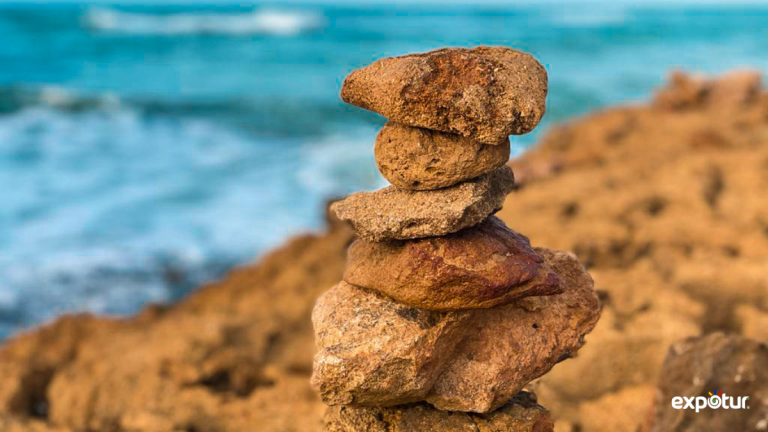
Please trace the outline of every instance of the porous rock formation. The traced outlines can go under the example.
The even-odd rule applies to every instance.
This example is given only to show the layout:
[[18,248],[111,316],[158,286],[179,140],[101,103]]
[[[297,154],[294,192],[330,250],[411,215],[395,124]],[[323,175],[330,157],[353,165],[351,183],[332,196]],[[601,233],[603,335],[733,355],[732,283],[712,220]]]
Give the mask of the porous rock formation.
[[[707,336],[686,339],[671,346],[663,367],[659,381],[659,393],[655,402],[655,417],[649,432],[674,432],[759,431],[768,429],[768,346],[764,343],[744,337],[714,333]],[[677,409],[673,408],[673,398],[693,398],[704,397],[707,402],[714,396],[716,402],[707,406],[697,410],[689,408]]]
[[[424,191],[405,190],[392,186],[373,192],[359,192],[333,204],[331,208],[340,219],[351,222],[360,238],[373,242],[388,240],[400,240],[445,235],[476,225],[501,208],[507,194],[514,188],[514,178],[511,169],[505,166],[492,171],[481,176],[444,189]],[[375,212],[370,211],[371,206],[375,208]]]
[[[530,100],[542,101],[546,93],[546,77],[538,76],[543,70],[534,59],[507,48],[479,48],[472,50],[448,49],[416,56],[382,60],[349,76],[341,93],[347,101],[391,115],[391,120],[419,123],[389,125],[401,139],[393,139],[391,129],[380,134],[402,154],[415,155],[426,150],[420,137],[431,139],[428,156],[407,160],[409,180],[376,192],[355,194],[330,206],[341,220],[349,220],[360,238],[350,247],[348,266],[342,282],[319,298],[312,315],[317,345],[312,382],[330,408],[325,430],[357,430],[372,417],[363,407],[396,407],[386,411],[394,423],[421,423],[414,430],[464,430],[472,416],[448,416],[446,412],[489,413],[493,430],[512,431],[518,421],[500,422],[494,410],[523,414],[509,401],[529,383],[575,353],[599,317],[599,303],[590,277],[574,256],[544,249],[536,251],[525,237],[507,228],[495,214],[515,181],[509,167],[497,168],[498,161],[469,163],[467,157],[445,157],[463,147],[460,153],[479,156],[488,131],[526,132],[534,127],[540,117],[530,117]],[[426,189],[424,185],[443,186],[434,180],[434,163],[441,164],[439,172],[450,172],[451,187]],[[378,166],[391,166],[390,159],[380,160],[385,152],[377,150]],[[457,135],[452,139],[446,131],[472,131],[467,138]],[[468,102],[470,110],[450,110]],[[539,430],[552,424],[537,422]],[[444,88],[438,95],[435,80]],[[414,126],[431,127],[429,132]]]
[[402,125],[394,122],[388,122],[377,135],[374,151],[377,165],[380,172],[389,182],[401,189],[422,190],[432,190],[450,186],[479,176],[503,165],[508,161],[510,153],[510,142],[508,138],[498,145],[486,145],[458,135]]
[[[574,251],[588,267],[602,300],[602,316],[576,357],[555,366],[545,377],[530,384],[542,405],[550,408],[557,432],[635,432],[655,418],[656,387],[670,346],[686,337],[721,330],[768,342],[768,203],[764,198],[768,185],[768,95],[760,87],[759,74],[742,72],[713,79],[695,79],[705,90],[692,99],[675,84],[663,88],[672,100],[690,101],[671,105],[657,101],[607,109],[552,128],[537,145],[512,163],[520,187],[497,216],[530,238],[537,245]],[[119,320],[85,316],[64,317],[42,327],[16,335],[0,347],[0,430],[7,432],[77,432],[85,430],[127,432],[197,431],[202,432],[314,432],[323,430],[325,406],[309,385],[314,344],[310,316],[314,300],[342,278],[353,230],[331,217],[324,232],[297,236],[253,263],[233,270],[222,281],[203,287],[175,305],[148,308],[137,316]],[[391,422],[399,408],[342,408],[348,413],[372,413],[375,421]],[[483,427],[489,414],[453,414]],[[678,73],[677,82],[692,79]],[[742,422],[726,430],[742,430]],[[506,412],[506,406],[491,414]]]
[[358,408],[346,406],[335,406],[328,410],[325,417],[325,430],[329,432],[357,432],[361,431],[380,432],[412,432],[459,431],[492,432],[502,431],[529,432],[541,432],[553,430],[553,423],[547,411],[537,404],[533,395],[522,391],[500,409],[488,414],[476,414],[435,410],[425,403],[407,405],[396,408]]
[[478,47],[473,49],[447,48],[426,53],[381,59],[366,67],[352,72],[342,85],[341,96],[344,101],[378,113],[400,124],[460,135],[484,144],[496,145],[504,143],[510,135],[519,135],[532,131],[544,115],[547,90],[547,76],[545,68],[529,54],[502,47]]

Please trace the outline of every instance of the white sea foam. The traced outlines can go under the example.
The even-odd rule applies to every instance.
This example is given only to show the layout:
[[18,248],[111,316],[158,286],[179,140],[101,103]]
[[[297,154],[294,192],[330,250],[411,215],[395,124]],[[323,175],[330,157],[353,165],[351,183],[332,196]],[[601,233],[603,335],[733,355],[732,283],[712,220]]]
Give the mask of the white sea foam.
[[38,323],[63,312],[79,311],[131,313],[148,301],[167,301],[176,295],[178,277],[192,286],[216,276],[224,266],[245,261],[288,236],[316,224],[323,199],[317,192],[301,186],[290,173],[300,172],[301,144],[253,137],[223,125],[204,120],[155,117],[148,119],[127,105],[114,110],[67,111],[56,108],[75,97],[69,91],[50,90],[45,104],[32,105],[0,118],[0,165],[0,194],[4,201],[0,216],[0,340],[9,327]]
[[386,182],[377,170],[371,144],[375,139],[376,133],[374,129],[361,128],[355,131],[347,131],[342,134],[328,136],[320,140],[307,142],[302,151],[303,162],[298,174],[298,178],[302,186],[323,197],[343,196],[361,188],[370,190],[385,186]]
[[128,12],[106,7],[94,7],[89,9],[84,17],[84,24],[89,28],[103,32],[136,35],[169,35],[214,34],[242,35],[247,34],[265,34],[281,36],[293,36],[305,31],[320,28],[324,25],[324,17],[320,14],[312,12],[263,8],[243,13],[192,13],[158,14]]

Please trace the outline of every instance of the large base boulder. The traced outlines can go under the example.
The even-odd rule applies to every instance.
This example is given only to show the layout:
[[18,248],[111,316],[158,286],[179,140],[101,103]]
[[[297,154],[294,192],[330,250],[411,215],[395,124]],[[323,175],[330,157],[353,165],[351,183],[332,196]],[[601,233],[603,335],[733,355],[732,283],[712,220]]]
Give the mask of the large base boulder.
[[594,326],[599,316],[599,304],[591,278],[572,254],[541,249],[535,250],[564,281],[566,288],[564,294],[542,297],[529,297],[497,308],[439,313],[410,308],[373,292],[341,283],[318,300],[313,315],[318,352],[315,357],[313,383],[327,404],[383,407],[425,400],[441,410],[477,412],[490,412],[502,406],[532,380],[548,372],[554,365],[574,355],[584,342],[583,338]]

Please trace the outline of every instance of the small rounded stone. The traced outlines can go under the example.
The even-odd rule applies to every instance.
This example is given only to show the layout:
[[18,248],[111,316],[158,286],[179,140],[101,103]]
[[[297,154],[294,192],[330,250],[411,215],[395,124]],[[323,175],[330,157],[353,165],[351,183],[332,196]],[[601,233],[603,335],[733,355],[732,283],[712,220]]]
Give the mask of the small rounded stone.
[[392,184],[402,189],[417,190],[429,190],[448,187],[469,179],[475,178],[502,166],[509,160],[510,150],[510,142],[508,137],[498,145],[485,145],[471,139],[457,135],[408,126],[389,121],[378,134],[374,150],[377,165],[382,175]]

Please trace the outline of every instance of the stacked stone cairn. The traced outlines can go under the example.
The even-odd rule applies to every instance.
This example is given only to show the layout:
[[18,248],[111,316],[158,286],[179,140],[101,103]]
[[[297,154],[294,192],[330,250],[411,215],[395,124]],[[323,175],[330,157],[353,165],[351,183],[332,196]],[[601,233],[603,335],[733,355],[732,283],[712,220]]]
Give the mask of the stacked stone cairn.
[[538,124],[545,111],[547,77],[545,69],[531,56],[505,47],[480,47],[472,49],[443,49],[427,53],[382,59],[347,76],[340,95],[344,101],[381,114],[389,120],[375,139],[375,156],[380,172],[393,185],[371,193],[359,192],[331,205],[338,218],[351,223],[359,238],[350,246],[343,280],[319,298],[312,313],[317,349],[311,381],[329,407],[324,420],[326,431],[552,431],[553,422],[531,393],[521,391],[533,380],[547,373],[555,364],[574,355],[599,318],[599,304],[590,276],[571,253],[531,247],[528,238],[512,230],[494,216],[515,184],[512,171],[506,165],[510,152],[509,136],[527,133]]

